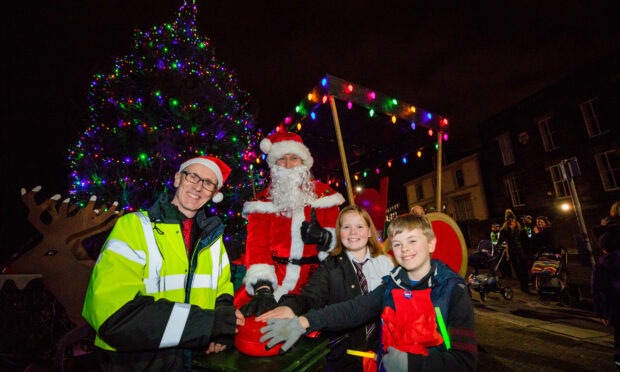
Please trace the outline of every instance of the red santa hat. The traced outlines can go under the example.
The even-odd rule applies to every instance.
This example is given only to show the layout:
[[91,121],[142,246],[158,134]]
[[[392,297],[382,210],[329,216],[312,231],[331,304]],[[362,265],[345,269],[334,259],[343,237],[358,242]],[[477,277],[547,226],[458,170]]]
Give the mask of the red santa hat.
[[282,158],[285,154],[294,154],[300,157],[305,165],[309,168],[311,168],[313,164],[313,159],[308,148],[303,143],[300,136],[294,133],[276,132],[263,139],[260,143],[260,148],[267,156],[267,162],[271,168],[278,159]]
[[190,165],[193,164],[200,164],[207,167],[214,172],[217,178],[217,193],[214,194],[211,199],[213,202],[218,203],[223,200],[223,194],[219,191],[230,174],[231,170],[224,162],[219,159],[214,157],[204,156],[194,158],[190,159],[182,163],[179,169],[179,173],[180,172]]

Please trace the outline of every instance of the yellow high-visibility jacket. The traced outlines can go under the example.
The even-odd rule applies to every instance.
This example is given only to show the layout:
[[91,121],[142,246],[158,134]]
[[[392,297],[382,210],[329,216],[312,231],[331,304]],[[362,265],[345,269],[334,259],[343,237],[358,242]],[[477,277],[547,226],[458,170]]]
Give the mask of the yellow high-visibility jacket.
[[[175,369],[183,364],[182,349],[207,349],[213,324],[213,313],[216,303],[232,304],[233,287],[227,254],[222,239],[223,227],[218,217],[206,217],[202,211],[194,218],[199,228],[199,236],[190,259],[185,246],[177,209],[163,197],[149,212],[128,214],[118,220],[108,238],[95,265],[85,299],[83,316],[97,332],[95,346],[108,351],[133,351],[147,353],[147,362],[135,368]],[[119,361],[117,367],[127,367],[124,361]]]

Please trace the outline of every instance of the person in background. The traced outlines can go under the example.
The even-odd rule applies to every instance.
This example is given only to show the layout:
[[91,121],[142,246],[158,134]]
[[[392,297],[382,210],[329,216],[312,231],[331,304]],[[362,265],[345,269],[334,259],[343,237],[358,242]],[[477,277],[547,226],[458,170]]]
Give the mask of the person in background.
[[522,245],[527,257],[527,268],[530,268],[536,257],[536,253],[533,246],[533,241],[532,241],[534,233],[535,223],[531,215],[525,215],[523,218],[523,232],[524,230]]
[[96,331],[95,348],[98,368],[105,371],[177,371],[191,370],[191,352],[218,352],[232,345],[237,325],[244,325],[244,318],[233,305],[233,288],[228,258],[222,239],[223,226],[218,216],[208,216],[203,207],[210,199],[217,203],[224,197],[220,191],[231,170],[218,158],[202,156],[183,162],[174,177],[175,194],[172,199],[163,193],[149,211],[125,214],[117,221],[102,250],[92,273],[83,308],[83,316]]
[[591,290],[595,314],[605,326],[610,325],[614,328],[614,358],[616,370],[620,372],[620,201],[616,201],[612,206],[610,210],[610,216],[602,233],[599,238],[600,245],[604,254],[600,257],[593,268],[591,282]]
[[495,249],[499,240],[500,224],[497,223],[493,223],[491,227],[490,240],[493,246]]
[[559,247],[555,241],[551,227],[551,223],[547,216],[539,216],[536,220],[536,224],[533,229],[532,244],[532,248],[534,252],[537,256],[545,252],[552,253],[560,253]]
[[[394,266],[393,260],[382,252],[376,230],[367,211],[360,207],[355,205],[346,207],[341,211],[336,223],[336,246],[327,259],[322,263],[299,295],[290,294],[282,297],[278,303],[278,307],[258,317],[258,322],[274,318],[289,318],[306,313],[312,309],[319,309],[325,306],[349,300],[373,290],[381,283],[382,277],[389,274]],[[363,371],[362,358],[345,354],[347,349],[366,351],[378,349],[379,341],[380,318],[378,316],[366,324],[336,332],[325,332],[326,336],[333,340],[330,353],[326,357],[326,371]]]
[[505,222],[501,229],[498,244],[506,243],[507,249],[507,258],[515,272],[516,275],[519,281],[522,292],[529,294],[533,294],[529,289],[529,277],[527,263],[527,256],[522,245],[524,233],[513,212],[509,209],[507,209],[505,215]]
[[380,315],[382,319],[381,338],[382,346],[377,350],[379,367],[389,371],[475,371],[477,361],[477,342],[475,333],[473,309],[464,279],[440,261],[431,259],[431,254],[435,250],[436,238],[428,218],[407,214],[395,218],[387,229],[398,266],[384,279],[382,284],[368,294],[351,300],[311,311],[303,316],[287,319],[270,319],[261,331],[264,335],[260,341],[267,342],[268,348],[284,341],[280,350],[286,352],[305,331],[324,330],[337,331],[364,324]]
[[[498,249],[502,250],[506,249],[506,242],[504,241],[498,246],[501,225],[497,223],[493,223],[491,227],[490,240],[493,246],[494,252]],[[503,259],[500,265],[499,269],[501,278],[504,279],[512,278],[512,271],[510,263],[507,259]]]
[[344,202],[343,196],[326,185],[313,179],[310,170],[313,164],[313,159],[308,148],[304,145],[299,135],[292,133],[276,132],[263,139],[260,144],[260,148],[267,156],[266,160],[270,168],[271,183],[254,200],[244,203],[243,215],[248,219],[245,258],[246,274],[243,281],[244,285],[235,294],[235,304],[245,316],[258,315],[275,307],[281,296],[290,293],[299,294],[320,262],[336,244],[334,228],[339,212],[338,206]]

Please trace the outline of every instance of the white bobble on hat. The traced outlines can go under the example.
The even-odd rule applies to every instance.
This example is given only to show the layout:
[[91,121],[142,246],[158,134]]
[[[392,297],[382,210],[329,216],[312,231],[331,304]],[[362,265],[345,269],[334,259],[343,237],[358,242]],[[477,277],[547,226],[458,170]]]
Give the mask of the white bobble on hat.
[[268,154],[271,148],[272,144],[272,143],[269,138],[264,138],[260,143],[260,148],[263,153]]
[[222,201],[223,199],[223,194],[221,192],[217,192],[211,199],[214,203],[218,203]]

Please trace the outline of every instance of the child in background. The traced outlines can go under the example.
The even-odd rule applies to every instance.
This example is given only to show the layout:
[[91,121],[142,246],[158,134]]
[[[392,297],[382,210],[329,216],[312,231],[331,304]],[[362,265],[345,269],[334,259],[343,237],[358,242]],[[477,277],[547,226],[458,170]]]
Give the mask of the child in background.
[[336,331],[363,324],[381,314],[382,321],[381,338],[382,346],[377,350],[379,369],[383,368],[387,371],[474,371],[476,367],[477,343],[474,328],[473,310],[464,280],[440,261],[431,259],[431,254],[435,251],[436,240],[430,221],[424,216],[404,215],[396,218],[389,226],[388,233],[395,258],[399,265],[383,279],[383,283],[367,295],[317,310],[313,310],[303,316],[290,319],[270,319],[261,331],[264,335],[260,342],[269,341],[267,346],[271,347],[283,341],[282,351],[288,350],[305,331],[324,330]]
[[[258,322],[274,318],[289,318],[306,313],[312,309],[319,309],[327,305],[349,300],[373,290],[381,283],[382,277],[389,274],[394,266],[393,260],[382,252],[376,230],[367,211],[355,205],[345,208],[341,211],[336,222],[336,246],[326,260],[322,263],[299,295],[284,295],[278,303],[278,307],[258,317]],[[377,350],[379,342],[380,319],[378,315],[367,323],[337,332],[327,332],[326,335],[333,340],[346,334],[344,340],[332,346],[332,351],[326,356],[326,371],[363,371],[362,358],[346,355],[346,349],[363,350]],[[363,275],[363,284],[358,269]]]

